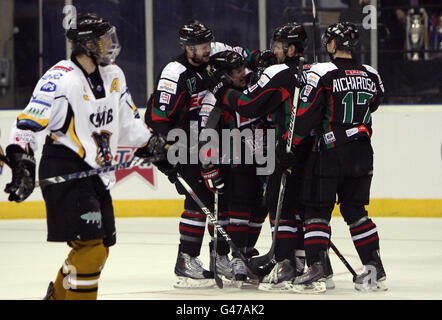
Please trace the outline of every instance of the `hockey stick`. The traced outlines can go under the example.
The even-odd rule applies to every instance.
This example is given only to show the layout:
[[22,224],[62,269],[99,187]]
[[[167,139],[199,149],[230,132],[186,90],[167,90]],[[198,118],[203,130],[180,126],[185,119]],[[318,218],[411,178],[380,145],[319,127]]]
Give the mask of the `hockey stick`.
[[[216,264],[217,260],[217,251],[218,233],[215,229],[214,232],[214,236],[213,251],[211,257],[212,257],[212,261],[215,281],[218,287],[221,289],[223,288],[223,282],[218,273]],[[214,212],[216,220],[220,219],[219,218],[219,206],[218,208],[219,200],[219,194],[217,190],[214,195]]]
[[357,275],[353,268],[351,266],[345,258],[339,251],[330,239],[330,246],[335,253],[343,263],[353,276],[353,281],[354,281]]
[[[276,241],[280,220],[281,215],[286,183],[287,172],[283,172],[282,174],[277,205],[272,242],[269,252],[265,255],[253,258],[250,259],[249,266],[255,274],[257,272],[259,267],[267,264],[273,259]],[[298,84],[295,89],[293,101],[293,106],[291,114],[289,127],[286,148],[286,152],[289,153],[291,149],[294,132],[294,128],[296,116],[300,90],[300,86]],[[297,81],[300,81],[303,69],[304,58],[300,56],[299,64],[297,72]]]
[[312,6],[313,24],[313,28],[312,32],[313,36],[313,49],[314,63],[317,63],[318,61],[318,57],[316,53],[316,15],[316,9],[315,2],[316,1],[312,0]]
[[[130,161],[109,166],[98,168],[57,176],[52,177],[40,180],[35,182],[35,187],[44,187],[53,184],[61,183],[78,179],[85,178],[96,175],[124,169],[128,169],[146,163],[159,161],[165,159],[165,154],[160,154],[145,158],[134,158]],[[8,158],[0,154],[0,161],[4,162],[9,166],[10,166]]]
[[[247,259],[234,243],[227,233],[222,227],[212,213],[204,204],[189,185],[179,173],[177,173],[177,179],[187,192],[197,204],[205,215],[208,217],[210,221],[214,226],[214,232],[219,232],[231,248],[232,252],[232,256],[236,257],[242,260],[246,265],[247,269],[252,270],[248,267],[248,263]],[[253,272],[250,272],[250,276],[257,278]]]
[[36,182],[35,187],[44,187],[53,184],[61,183],[78,179],[85,178],[96,175],[120,170],[127,169],[138,166],[145,163],[152,162],[156,162],[165,158],[165,154],[161,154],[153,156],[146,158],[134,158],[130,161],[124,163],[93,169],[91,169],[79,172],[62,175],[40,180]]

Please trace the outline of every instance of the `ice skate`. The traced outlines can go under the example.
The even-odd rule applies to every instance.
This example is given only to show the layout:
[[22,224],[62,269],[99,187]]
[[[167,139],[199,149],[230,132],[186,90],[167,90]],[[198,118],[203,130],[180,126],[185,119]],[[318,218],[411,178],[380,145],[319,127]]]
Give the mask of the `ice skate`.
[[[229,255],[221,255],[217,254],[216,261],[216,270],[219,276],[222,280],[225,286],[226,285],[232,285],[234,280],[234,275],[230,260],[228,256]],[[210,265],[210,272],[214,272],[213,260],[211,258]]]
[[259,285],[258,289],[265,291],[277,291],[286,292],[292,290],[292,282],[296,275],[296,270],[288,258],[275,265],[270,273],[264,277]]
[[386,278],[386,274],[381,261],[378,251],[374,251],[372,255],[374,259],[365,265],[362,273],[356,277],[354,281],[356,290],[365,292],[374,291],[384,291],[388,290],[385,283]]
[[175,267],[175,275],[177,276],[177,280],[174,284],[174,288],[210,288],[216,285],[215,284],[213,272],[205,270],[202,266],[202,262],[196,257],[192,257],[185,253],[179,252],[178,255]]
[[326,272],[328,263],[328,255],[326,251],[321,251],[323,252],[319,252],[319,261],[314,262],[307,270],[305,273],[295,278],[293,285],[293,291],[296,293],[321,293],[326,292]]

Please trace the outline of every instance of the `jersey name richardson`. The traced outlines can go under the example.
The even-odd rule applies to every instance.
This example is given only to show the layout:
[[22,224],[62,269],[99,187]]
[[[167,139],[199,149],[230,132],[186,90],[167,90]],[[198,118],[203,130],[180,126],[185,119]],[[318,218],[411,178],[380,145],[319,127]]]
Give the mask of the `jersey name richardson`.
[[365,90],[376,94],[376,85],[374,81],[367,77],[362,76],[350,76],[333,79],[333,92],[338,92],[354,90]]

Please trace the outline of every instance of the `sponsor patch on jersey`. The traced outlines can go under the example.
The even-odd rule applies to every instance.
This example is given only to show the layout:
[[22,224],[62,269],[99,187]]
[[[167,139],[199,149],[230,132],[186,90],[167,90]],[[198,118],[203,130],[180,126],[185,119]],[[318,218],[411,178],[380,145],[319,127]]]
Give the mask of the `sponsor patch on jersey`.
[[314,87],[316,87],[319,81],[320,77],[317,75],[313,73],[308,73],[307,76],[307,83],[313,86]]
[[260,87],[264,87],[270,80],[268,76],[264,74],[263,73],[257,83]]
[[65,72],[69,72],[73,70],[73,68],[71,67],[58,66],[54,66],[51,70],[60,70]]
[[348,75],[352,75],[367,76],[367,73],[363,71],[359,70],[345,70],[345,74]]
[[165,92],[161,92],[159,101],[160,103],[169,104],[171,95],[170,94]]
[[331,132],[329,132],[325,134],[324,135],[324,141],[328,144],[336,141],[336,139],[332,130]]
[[250,93],[254,91],[258,86],[258,84],[256,84],[252,85],[252,86],[243,92],[246,94],[247,94],[247,90],[248,92],[249,93]]
[[348,138],[349,137],[350,137],[358,133],[359,131],[357,127],[353,128],[352,128],[345,131]]
[[52,82],[48,82],[44,84],[40,89],[40,91],[49,92],[54,92],[56,89],[56,84],[55,84]]
[[201,107],[202,102],[207,92],[207,90],[205,90],[198,93],[196,93],[191,96],[190,105],[189,111]]
[[41,79],[44,80],[44,81],[53,79],[56,80],[60,79],[63,75],[63,73],[59,72],[51,72],[53,73],[49,73],[43,76]]
[[164,112],[166,110],[166,106],[165,105],[161,105],[159,108],[160,110]]
[[200,116],[204,117],[204,116],[208,117],[209,116],[211,111],[213,110],[213,106],[207,104],[203,104],[199,113]]
[[171,81],[165,80],[166,79],[161,79],[158,84],[158,85],[157,89],[160,91],[164,91],[169,93],[172,94],[176,94],[177,86],[177,84]]
[[308,97],[310,94],[313,88],[311,85],[306,85],[304,91],[303,95],[304,97]]

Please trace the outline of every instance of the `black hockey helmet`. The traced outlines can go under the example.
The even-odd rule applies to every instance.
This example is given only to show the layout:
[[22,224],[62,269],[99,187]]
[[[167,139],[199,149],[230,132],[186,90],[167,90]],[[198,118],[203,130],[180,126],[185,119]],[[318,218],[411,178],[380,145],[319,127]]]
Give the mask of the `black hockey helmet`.
[[213,32],[206,26],[202,23],[196,20],[193,20],[188,23],[182,26],[179,30],[179,41],[182,47],[186,46],[184,45],[193,46],[199,44],[210,42],[214,40]]
[[211,56],[209,62],[211,69],[220,70],[224,71],[228,73],[235,69],[239,69],[245,66],[246,62],[242,55],[234,51],[227,50],[219,52]]
[[272,45],[276,41],[283,43],[284,47],[284,51],[285,53],[290,44],[294,44],[298,52],[302,53],[305,48],[306,48],[308,39],[306,31],[302,25],[295,22],[291,22],[276,28],[273,33],[272,40]]
[[349,22],[342,22],[336,23],[328,26],[323,35],[321,40],[324,47],[326,47],[331,40],[335,39],[336,43],[336,48],[339,50],[350,50],[358,44],[359,40],[359,35],[357,27],[353,24]]
[[114,62],[121,50],[116,33],[116,28],[106,20],[93,13],[88,13],[84,14],[80,14],[76,17],[76,21],[70,23],[69,27],[66,31],[66,36],[73,44],[75,50],[79,50],[96,59],[99,64],[106,65]]

